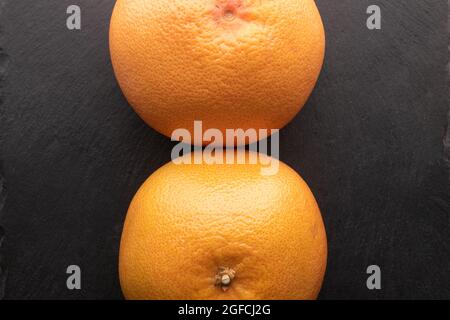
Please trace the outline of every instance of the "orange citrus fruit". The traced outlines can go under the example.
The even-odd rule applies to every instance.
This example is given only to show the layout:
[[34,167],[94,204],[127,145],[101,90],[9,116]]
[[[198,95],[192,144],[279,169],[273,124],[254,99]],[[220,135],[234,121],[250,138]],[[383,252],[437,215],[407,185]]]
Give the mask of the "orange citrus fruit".
[[325,230],[318,206],[308,186],[294,170],[279,161],[278,173],[271,175],[261,175],[262,164],[175,164],[171,162],[151,175],[140,188],[130,205],[125,223],[120,246],[119,271],[122,290],[126,299],[315,299],[320,290],[326,266],[327,246]]
[[[280,129],[292,119],[306,102],[318,78],[323,63],[325,42],[323,24],[314,0],[130,0],[118,0],[113,11],[110,27],[110,52],[115,73],[122,91],[134,109],[146,123],[169,137],[175,129],[184,128],[192,132],[194,120],[202,121],[204,130],[212,128],[221,130],[224,135],[225,129]],[[263,130],[257,138],[266,136]]]

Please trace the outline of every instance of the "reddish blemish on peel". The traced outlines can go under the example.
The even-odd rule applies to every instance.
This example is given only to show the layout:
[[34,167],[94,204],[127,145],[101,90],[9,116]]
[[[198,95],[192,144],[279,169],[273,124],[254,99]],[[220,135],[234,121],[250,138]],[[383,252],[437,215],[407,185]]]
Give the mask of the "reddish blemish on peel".
[[231,22],[235,20],[246,20],[249,15],[248,9],[244,5],[243,0],[221,0],[217,1],[213,10],[213,15],[215,20],[219,23]]

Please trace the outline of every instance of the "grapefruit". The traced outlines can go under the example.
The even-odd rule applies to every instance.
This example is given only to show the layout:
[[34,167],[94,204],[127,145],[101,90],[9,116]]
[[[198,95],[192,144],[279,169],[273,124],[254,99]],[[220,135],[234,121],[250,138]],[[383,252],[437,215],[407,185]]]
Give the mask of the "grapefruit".
[[261,175],[261,164],[175,164],[171,162],[151,175],[140,188],[132,201],[128,211],[121,239],[119,262],[120,283],[125,297],[131,299],[315,299],[320,291],[326,265],[327,248],[326,235],[319,208],[312,193],[303,179],[291,168],[280,162],[278,172],[270,176]]
[[126,98],[134,109],[146,123],[169,138],[174,130],[183,128],[193,132],[194,120],[202,121],[204,130],[212,128],[221,130],[224,135],[226,129],[262,129],[256,139],[265,138],[268,129],[281,129],[296,115],[306,102],[318,78],[323,63],[325,42],[323,24],[314,0],[154,0],[117,0],[110,23],[110,51],[116,78]]

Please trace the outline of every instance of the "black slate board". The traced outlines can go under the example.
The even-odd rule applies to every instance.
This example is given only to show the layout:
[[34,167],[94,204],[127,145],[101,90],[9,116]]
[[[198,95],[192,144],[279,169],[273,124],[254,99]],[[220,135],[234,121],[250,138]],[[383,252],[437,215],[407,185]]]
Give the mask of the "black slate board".
[[[324,68],[317,86],[306,107],[281,133],[281,159],[298,171],[310,185],[321,207],[329,240],[328,268],[320,299],[450,298],[450,239],[448,154],[444,149],[448,113],[447,56],[447,1],[441,0],[345,0],[335,1],[317,0],[327,30],[327,53]],[[1,29],[0,74],[1,78],[0,161],[0,222],[6,233],[0,261],[0,292],[7,299],[122,299],[117,272],[117,256],[122,225],[129,202],[140,184],[156,169],[170,160],[171,142],[144,125],[128,106],[114,78],[108,52],[108,26],[114,0],[76,0],[82,11],[82,31],[70,31],[65,27],[66,8],[75,2],[64,0],[31,1],[1,0]],[[374,2],[382,8],[382,31],[369,31],[365,26],[366,8]],[[66,267],[72,263],[82,267],[82,290],[69,291],[66,287]],[[382,290],[369,291],[366,287],[366,267],[372,264],[380,265],[382,272]]]

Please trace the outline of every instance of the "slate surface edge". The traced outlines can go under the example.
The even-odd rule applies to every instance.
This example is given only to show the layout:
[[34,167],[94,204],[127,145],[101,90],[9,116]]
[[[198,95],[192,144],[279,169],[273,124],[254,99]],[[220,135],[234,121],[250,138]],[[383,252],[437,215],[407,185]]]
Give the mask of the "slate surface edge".
[[[447,168],[450,170],[450,86],[448,86],[449,107],[448,116],[448,124],[446,129],[446,133],[444,137],[444,141],[445,155],[446,159],[445,160],[447,164]],[[448,2],[448,31],[448,55],[450,58],[450,0]],[[450,60],[447,65],[448,78],[448,82],[447,85],[449,85],[450,83]],[[450,175],[449,174],[449,178],[450,180]]]
[[[5,264],[5,260],[2,247],[3,242],[5,235],[4,230],[2,226],[3,210],[6,199],[6,182],[4,178],[3,171],[3,164],[0,160],[0,300],[2,300],[4,296],[4,291],[6,279],[7,272]],[[9,59],[3,48],[3,31],[0,24],[0,117],[3,117],[2,108],[4,101],[4,92],[3,88]],[[0,0],[0,17],[2,16],[3,10],[6,0]],[[0,144],[2,140],[2,136],[0,134]]]

